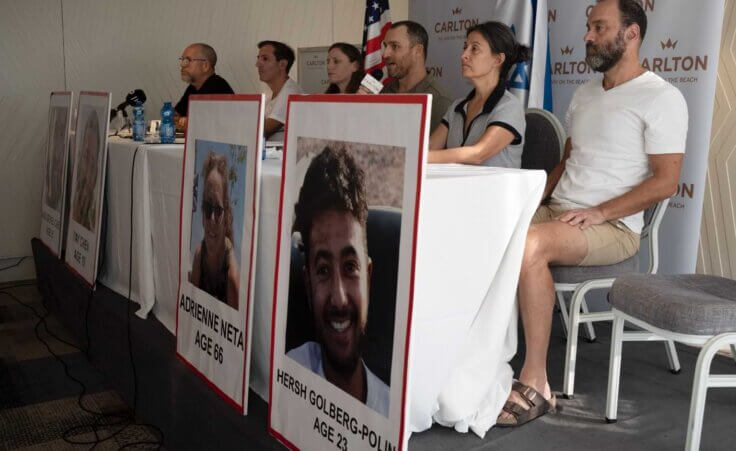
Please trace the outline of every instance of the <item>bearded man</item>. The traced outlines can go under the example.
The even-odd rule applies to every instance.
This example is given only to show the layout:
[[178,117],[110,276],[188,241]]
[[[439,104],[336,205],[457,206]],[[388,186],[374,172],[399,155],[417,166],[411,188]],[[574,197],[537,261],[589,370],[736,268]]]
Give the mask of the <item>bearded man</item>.
[[518,296],[525,337],[526,352],[522,369],[498,420],[500,426],[519,426],[551,410],[555,403],[547,378],[547,356],[555,294],[550,265],[583,266],[616,264],[632,256],[638,251],[644,210],[657,202],[673,195],[676,191],[685,150],[688,121],[687,105],[681,93],[666,81],[640,65],[639,52],[646,31],[647,19],[641,4],[635,0],[599,0],[591,10],[584,39],[586,43],[586,60],[592,69],[604,75],[594,78],[575,92],[567,113],[568,138],[563,159],[548,177],[544,198],[551,195],[548,204],[539,207],[529,228],[519,281]]
[[382,89],[381,94],[424,93],[432,95],[432,99],[430,123],[430,132],[434,130],[442,121],[444,115],[452,102],[436,79],[427,73],[426,66],[426,60],[428,48],[428,35],[423,26],[418,23],[406,20],[393,23],[387,32],[383,42],[383,50],[382,57],[387,69],[388,75],[394,80]]

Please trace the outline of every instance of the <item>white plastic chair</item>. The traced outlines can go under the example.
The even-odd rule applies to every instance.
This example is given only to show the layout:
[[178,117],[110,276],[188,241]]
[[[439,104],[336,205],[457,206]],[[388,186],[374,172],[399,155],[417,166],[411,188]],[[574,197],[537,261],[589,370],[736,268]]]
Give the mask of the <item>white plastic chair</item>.
[[[736,388],[736,374],[710,375],[710,367],[715,354],[729,344],[733,352],[736,341],[736,281],[713,276],[695,275],[665,276],[629,275],[620,277],[614,284],[609,298],[612,304],[613,323],[605,419],[610,422],[617,421],[617,414],[622,346],[623,341],[644,341],[669,340],[702,347],[697,360],[692,392],[687,430],[686,450],[699,450],[707,388],[725,387]],[[625,322],[631,323],[645,331],[624,331]]]
[[[567,345],[565,359],[563,394],[564,398],[571,398],[574,393],[574,388],[579,328],[581,324],[585,324],[590,342],[595,341],[595,334],[592,326],[593,322],[614,320],[612,311],[589,313],[585,299],[586,294],[592,290],[610,288],[619,275],[638,271],[640,252],[637,253],[625,261],[613,265],[582,267],[559,266],[550,268],[554,277],[557,301],[567,332]],[[641,240],[647,240],[649,253],[649,264],[645,274],[656,274],[659,262],[658,241],[659,230],[669,199],[665,199],[646,210],[644,216],[645,225],[641,233]],[[674,375],[680,372],[680,366],[674,343],[669,340],[666,344],[666,352],[670,370]],[[572,292],[569,309],[567,308],[564,294]]]

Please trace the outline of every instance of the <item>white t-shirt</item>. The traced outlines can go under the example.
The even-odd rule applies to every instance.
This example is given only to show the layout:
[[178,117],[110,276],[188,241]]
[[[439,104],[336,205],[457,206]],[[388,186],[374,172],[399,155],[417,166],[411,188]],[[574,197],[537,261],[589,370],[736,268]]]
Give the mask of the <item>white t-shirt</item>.
[[[368,369],[364,362],[363,363],[366,375],[366,383],[367,391],[365,404],[370,408],[388,418],[389,408],[389,389],[386,384]],[[300,346],[289,351],[287,355],[298,363],[325,379],[322,357],[321,347],[319,343],[309,341]]]
[[[606,91],[602,87],[602,77],[596,77],[576,90],[566,116],[568,132],[572,142],[572,149],[563,174],[552,195],[552,202],[570,208],[586,208],[593,207],[630,191],[650,176],[648,155],[679,153],[685,152],[688,123],[688,114],[686,101],[679,90],[654,73],[648,71],[625,83]],[[643,226],[643,214],[640,212],[619,220],[632,231],[639,234]]]
[[[301,94],[305,92],[301,88],[292,78],[288,78],[276,97],[273,97],[267,101],[265,109],[265,118],[270,118],[275,120],[284,124],[286,123],[287,104],[288,96],[291,94]],[[283,141],[284,139],[283,126],[282,129],[269,137],[269,141]]]

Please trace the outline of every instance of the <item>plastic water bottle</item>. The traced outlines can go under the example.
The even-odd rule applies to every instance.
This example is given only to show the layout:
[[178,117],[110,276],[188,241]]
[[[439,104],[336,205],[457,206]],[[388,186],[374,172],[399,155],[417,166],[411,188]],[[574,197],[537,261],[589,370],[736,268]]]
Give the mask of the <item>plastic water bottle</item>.
[[160,137],[161,143],[166,144],[170,144],[174,143],[175,135],[175,127],[173,122],[173,118],[174,112],[171,102],[165,102],[162,108],[161,113],[161,118]]
[[145,137],[145,125],[144,110],[142,102],[136,102],[136,104],[133,108],[133,128],[132,133],[134,141],[143,141]]

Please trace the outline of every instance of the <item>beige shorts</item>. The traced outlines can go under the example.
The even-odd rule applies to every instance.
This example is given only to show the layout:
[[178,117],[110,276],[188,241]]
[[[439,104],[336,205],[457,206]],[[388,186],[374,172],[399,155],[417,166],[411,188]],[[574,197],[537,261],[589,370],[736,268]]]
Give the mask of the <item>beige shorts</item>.
[[[639,250],[640,242],[640,235],[633,232],[620,221],[607,221],[607,222],[589,227],[583,230],[587,243],[587,255],[577,266],[593,266],[614,264],[622,261],[632,256]],[[569,209],[558,205],[540,205],[532,219],[532,224],[542,223],[551,221]]]

